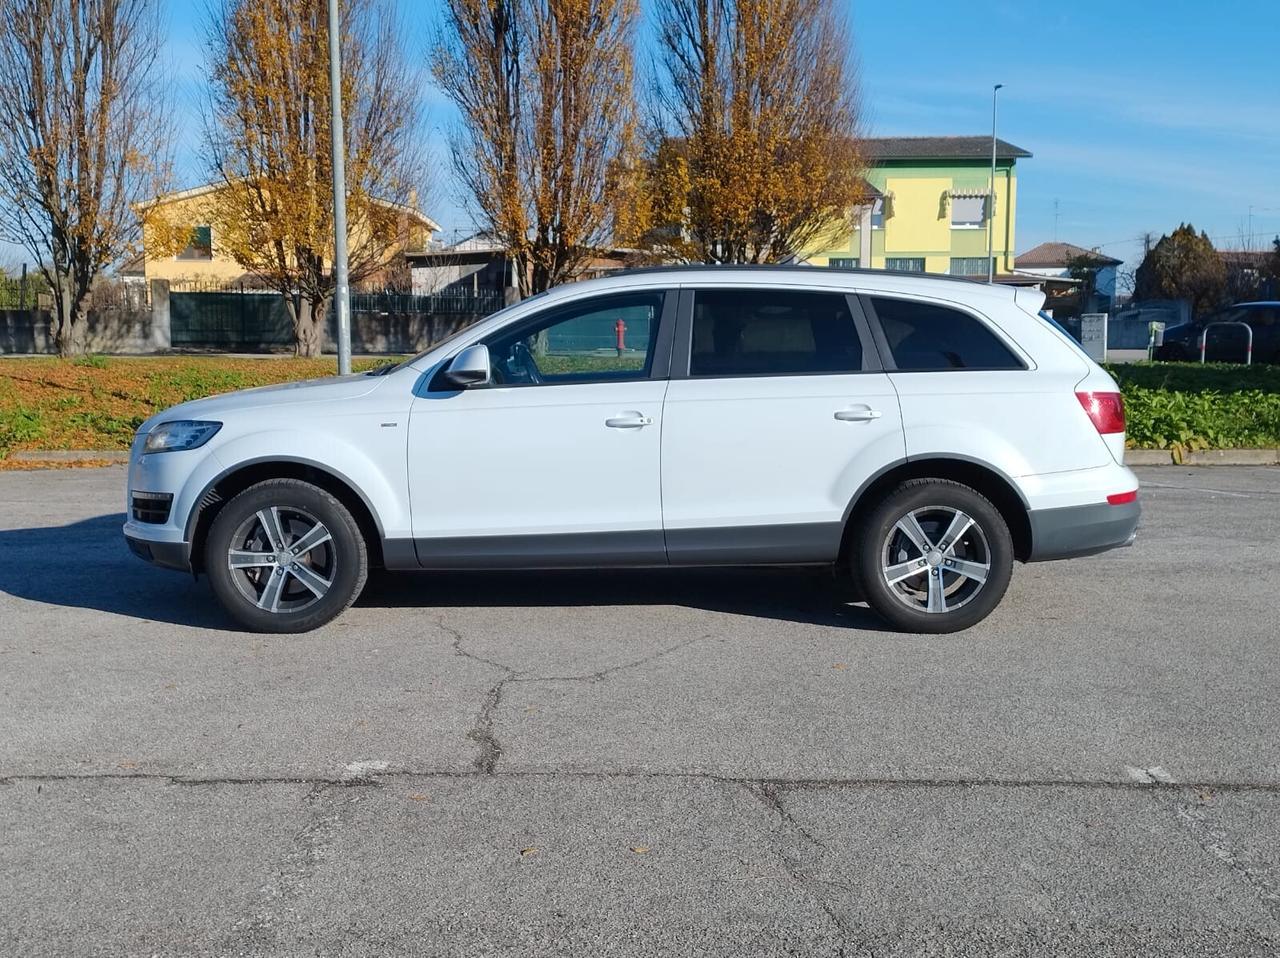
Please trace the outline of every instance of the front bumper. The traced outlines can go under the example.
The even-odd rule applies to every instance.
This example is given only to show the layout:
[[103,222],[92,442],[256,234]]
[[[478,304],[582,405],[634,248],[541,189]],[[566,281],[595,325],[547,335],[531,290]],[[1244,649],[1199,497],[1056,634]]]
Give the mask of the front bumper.
[[[221,467],[205,446],[194,450],[147,454],[141,448],[145,437],[141,431],[135,439],[131,453],[125,500],[126,519],[122,531],[127,545],[136,556],[161,567],[190,572],[191,566],[188,520],[202,491]],[[148,502],[138,502],[134,496],[149,497],[155,511],[147,510]],[[168,496],[167,502],[160,501],[163,496]]]
[[1086,556],[1133,544],[1141,513],[1140,503],[1135,501],[1114,506],[1107,503],[1080,505],[1029,511],[1032,545],[1029,561],[1039,561]]
[[189,544],[185,542],[171,542],[143,539],[132,536],[126,531],[124,538],[131,552],[139,558],[161,567],[187,572],[191,572]]

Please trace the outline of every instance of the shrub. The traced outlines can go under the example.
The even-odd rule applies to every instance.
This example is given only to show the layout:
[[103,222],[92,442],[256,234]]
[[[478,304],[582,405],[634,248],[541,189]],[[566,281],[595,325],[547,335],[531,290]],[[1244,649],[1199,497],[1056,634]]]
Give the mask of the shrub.
[[1248,367],[1226,364],[1204,365],[1164,363],[1146,363],[1108,367],[1122,389],[1127,411],[1127,438],[1129,447],[1183,450],[1280,446],[1280,368],[1262,366]]

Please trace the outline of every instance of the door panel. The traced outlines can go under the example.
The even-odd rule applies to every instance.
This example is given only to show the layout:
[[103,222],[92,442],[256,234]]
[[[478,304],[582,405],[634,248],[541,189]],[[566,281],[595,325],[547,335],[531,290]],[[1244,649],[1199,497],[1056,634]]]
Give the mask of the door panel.
[[904,446],[897,397],[888,377],[881,372],[848,375],[675,380],[671,383],[664,408],[662,473],[664,524],[671,563],[829,561],[837,556],[847,506],[863,483],[885,465],[904,458]]
[[663,519],[671,563],[830,561],[839,549],[845,510],[859,488],[879,469],[905,455],[897,397],[850,308],[857,306],[841,293],[764,288],[686,290],[682,302],[673,373],[664,408],[662,451]]
[[[513,537],[651,531],[645,559],[661,561],[659,445],[665,380],[633,382],[477,389],[416,401],[411,414],[409,481],[415,539],[498,536],[509,540],[510,552],[537,565],[537,541],[516,542]],[[572,542],[547,540],[548,559],[566,560],[572,550]],[[483,543],[454,542],[460,554],[484,553]],[[439,542],[418,551],[444,559],[450,544]],[[646,425],[609,426],[607,420],[652,420]],[[589,552],[605,547],[599,537],[582,545]],[[644,544],[646,538],[631,536],[630,541]],[[491,543],[488,552],[503,551]]]
[[566,567],[604,563],[664,564],[666,560],[661,528],[660,439],[672,316],[663,314],[663,291],[591,297],[554,307],[486,337],[491,363],[491,384],[460,390],[428,392],[414,401],[409,424],[409,482],[414,538],[420,564],[430,567]]

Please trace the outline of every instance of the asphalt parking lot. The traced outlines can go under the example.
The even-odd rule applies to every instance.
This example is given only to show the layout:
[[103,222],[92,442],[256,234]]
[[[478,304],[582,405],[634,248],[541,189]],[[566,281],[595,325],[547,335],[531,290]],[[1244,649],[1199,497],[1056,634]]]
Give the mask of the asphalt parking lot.
[[0,955],[981,955],[1276,955],[1280,941],[1280,471],[1272,468],[1144,468],[1144,520],[1137,546],[1088,560],[1017,568],[1007,600],[987,622],[961,635],[922,638],[886,633],[863,607],[844,604],[819,575],[782,571],[380,576],[347,615],[316,634],[271,638],[232,631],[203,582],[145,566],[121,542],[122,468],[0,475]]

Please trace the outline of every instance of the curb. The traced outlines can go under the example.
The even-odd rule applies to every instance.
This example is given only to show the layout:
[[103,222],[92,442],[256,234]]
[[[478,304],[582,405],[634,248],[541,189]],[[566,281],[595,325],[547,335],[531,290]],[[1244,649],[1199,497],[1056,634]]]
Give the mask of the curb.
[[86,450],[19,450],[11,453],[8,458],[12,461],[70,463],[86,461],[105,461],[113,463],[128,463],[129,452],[121,450],[106,450],[102,451]]
[[1255,466],[1280,465],[1280,449],[1241,448],[1184,452],[1180,461],[1176,460],[1173,450],[1130,449],[1125,451],[1124,460],[1126,465],[1137,466],[1181,465],[1186,466]]

